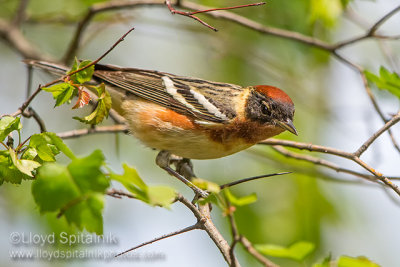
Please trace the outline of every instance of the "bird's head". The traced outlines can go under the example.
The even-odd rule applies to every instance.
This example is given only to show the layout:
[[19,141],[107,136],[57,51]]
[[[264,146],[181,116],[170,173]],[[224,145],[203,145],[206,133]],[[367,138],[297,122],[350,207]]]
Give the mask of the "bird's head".
[[296,135],[298,134],[293,124],[294,111],[295,111],[294,105],[290,97],[280,89],[272,86],[262,85],[252,86],[247,102],[245,113],[247,118],[252,121],[255,121],[264,124],[276,125]]

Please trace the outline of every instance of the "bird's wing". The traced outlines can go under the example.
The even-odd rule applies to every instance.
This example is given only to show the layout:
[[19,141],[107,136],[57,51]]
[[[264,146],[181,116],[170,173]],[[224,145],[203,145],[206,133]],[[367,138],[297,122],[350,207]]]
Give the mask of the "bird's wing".
[[182,77],[167,73],[147,70],[128,68],[122,68],[106,65],[96,65],[94,76],[124,91],[171,109],[179,113],[190,116],[197,120],[216,123],[224,123],[232,119],[237,115],[231,100],[242,92],[242,87],[231,84],[212,82],[194,78]]

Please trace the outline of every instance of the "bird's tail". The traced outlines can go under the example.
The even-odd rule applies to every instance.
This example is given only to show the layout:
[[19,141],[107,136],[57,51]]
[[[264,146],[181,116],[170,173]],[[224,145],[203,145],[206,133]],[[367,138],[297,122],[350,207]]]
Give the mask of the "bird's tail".
[[65,75],[69,68],[63,65],[58,64],[50,62],[43,61],[37,60],[27,59],[22,61],[24,62],[24,63],[30,66],[36,67],[47,71],[54,74]]

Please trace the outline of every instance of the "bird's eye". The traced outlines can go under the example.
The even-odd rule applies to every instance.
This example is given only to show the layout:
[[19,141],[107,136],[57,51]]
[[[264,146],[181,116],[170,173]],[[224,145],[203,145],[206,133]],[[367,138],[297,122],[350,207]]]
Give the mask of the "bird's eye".
[[265,115],[269,116],[271,115],[270,106],[266,101],[262,101],[262,103],[261,112]]

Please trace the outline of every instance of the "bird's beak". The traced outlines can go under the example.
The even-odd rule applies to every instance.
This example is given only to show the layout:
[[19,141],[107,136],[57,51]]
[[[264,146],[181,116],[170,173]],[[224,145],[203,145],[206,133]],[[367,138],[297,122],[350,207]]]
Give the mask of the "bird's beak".
[[298,135],[297,131],[292,121],[293,120],[288,119],[286,122],[278,121],[276,122],[279,126],[288,131],[296,135]]

